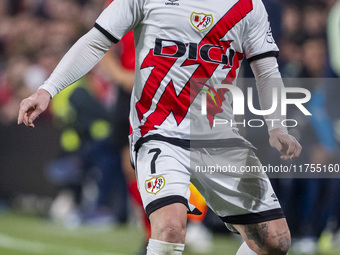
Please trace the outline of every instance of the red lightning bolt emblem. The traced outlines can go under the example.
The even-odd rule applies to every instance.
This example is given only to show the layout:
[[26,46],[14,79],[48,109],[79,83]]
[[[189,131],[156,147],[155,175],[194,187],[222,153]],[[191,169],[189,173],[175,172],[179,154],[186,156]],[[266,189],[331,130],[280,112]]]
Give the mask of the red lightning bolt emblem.
[[[170,80],[158,102],[155,110],[147,117],[145,122],[140,128],[143,137],[148,131],[156,129],[155,126],[161,125],[168,115],[172,112],[178,125],[179,125],[186,115],[190,105],[195,97],[203,86],[202,84],[194,92],[190,80],[200,79],[203,84],[211,77],[220,63],[208,62],[198,56],[196,60],[190,59],[185,60],[182,66],[199,65],[196,69],[179,94],[177,95],[172,79]],[[209,57],[214,60],[218,60],[221,55],[225,54],[230,45],[231,41],[220,41],[221,38],[253,9],[252,0],[240,0],[223,16],[201,41],[197,46],[199,50],[206,45],[215,45],[219,46],[209,51]],[[143,116],[150,108],[155,94],[162,81],[176,61],[176,58],[154,55],[154,51],[152,48],[149,53],[145,58],[141,66],[141,69],[149,67],[153,67],[151,73],[144,86],[140,100],[136,103],[136,107],[139,119],[142,120]],[[239,61],[244,58],[242,53],[236,53],[229,65],[225,65],[223,68],[232,68],[222,83],[229,84],[236,78],[236,72],[239,66]],[[209,107],[208,101],[208,112],[207,116],[211,125],[216,114],[222,111],[221,107]],[[224,94],[227,89],[219,89],[216,95],[216,99],[223,101],[225,100]],[[164,47],[165,52],[172,53],[177,50],[173,47]]]

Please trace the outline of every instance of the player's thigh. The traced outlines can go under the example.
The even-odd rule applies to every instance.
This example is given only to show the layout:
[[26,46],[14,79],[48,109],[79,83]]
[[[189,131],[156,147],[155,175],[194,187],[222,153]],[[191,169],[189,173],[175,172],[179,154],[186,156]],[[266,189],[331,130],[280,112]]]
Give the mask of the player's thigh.
[[[208,149],[196,153],[197,155],[191,157],[193,175],[194,179],[193,182],[197,188],[206,199],[208,205],[221,219],[230,228],[232,224],[252,224],[280,218],[284,218],[283,212],[269,180],[265,173],[247,172],[245,167],[261,167],[260,162],[252,150],[245,148],[220,148],[218,149]],[[202,168],[196,166],[200,164],[210,167],[210,171],[197,171]]]
[[168,143],[159,141],[148,141],[142,145],[135,157],[135,165],[139,189],[145,210],[149,218],[152,213],[168,205],[177,203],[182,204],[189,209],[189,205],[188,201],[190,196],[190,192],[189,188],[190,182],[190,174],[188,170],[188,166],[189,156],[187,151],[177,146],[172,145]]
[[278,219],[254,224],[240,225],[234,224],[233,227],[235,229],[241,234],[243,238],[246,242],[248,246],[258,254],[263,254],[267,252],[269,254],[285,254],[290,247],[291,241],[290,232],[285,218]]

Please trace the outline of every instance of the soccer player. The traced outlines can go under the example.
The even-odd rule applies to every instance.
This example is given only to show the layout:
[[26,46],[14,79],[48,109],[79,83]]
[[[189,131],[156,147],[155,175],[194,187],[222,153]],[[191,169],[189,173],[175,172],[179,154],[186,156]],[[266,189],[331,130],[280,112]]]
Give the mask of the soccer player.
[[[222,85],[236,86],[236,79],[243,57],[249,61],[256,78],[261,107],[268,110],[272,105],[272,88],[280,90],[283,86],[276,60],[278,49],[272,37],[266,10],[260,0],[210,0],[194,1],[172,0],[115,0],[101,14],[92,29],[74,44],[58,65],[47,81],[32,95],[22,101],[17,122],[34,128],[34,121],[47,107],[51,98],[85,74],[100,60],[113,44],[117,42],[130,30],[134,31],[136,56],[135,67],[135,82],[131,98],[130,117],[131,127],[130,142],[132,163],[135,168],[143,204],[151,224],[151,236],[147,249],[147,255],[182,254],[184,247],[187,213],[197,213],[197,209],[188,203],[190,180],[205,198],[207,204],[226,224],[230,230],[240,233],[244,240],[237,254],[286,254],[290,246],[290,234],[284,215],[267,176],[261,172],[249,173],[242,171],[208,174],[196,171],[198,166],[231,166],[237,169],[247,166],[260,167],[260,163],[253,151],[253,146],[238,134],[232,110],[232,93]],[[277,120],[271,123],[270,119],[283,120],[278,106],[275,111],[264,117],[273,125],[268,125],[270,144],[281,152],[281,158],[287,160],[298,157],[302,147]],[[223,119],[234,125],[214,125],[216,120]],[[203,111],[204,91],[211,96],[206,97],[206,112]],[[197,112],[200,105],[203,110]]]

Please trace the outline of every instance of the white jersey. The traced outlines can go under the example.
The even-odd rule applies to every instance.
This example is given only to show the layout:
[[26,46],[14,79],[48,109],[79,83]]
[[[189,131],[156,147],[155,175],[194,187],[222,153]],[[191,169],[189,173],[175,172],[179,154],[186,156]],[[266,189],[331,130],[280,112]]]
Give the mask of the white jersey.
[[[153,139],[164,140],[182,146],[216,146],[252,146],[238,134],[236,124],[216,126],[214,120],[219,119],[225,120],[229,123],[235,123],[232,112],[232,97],[230,91],[224,88],[217,89],[216,85],[227,84],[234,84],[243,58],[249,61],[269,56],[277,56],[278,49],[272,37],[268,16],[262,2],[258,0],[201,0],[197,1],[173,0],[115,0],[103,12],[97,20],[95,26],[110,39],[114,42],[118,41],[130,30],[134,30],[136,55],[135,72],[135,83],[131,100],[130,121],[132,129],[131,141],[133,145],[138,147],[143,141]],[[201,110],[206,107],[206,114]]]

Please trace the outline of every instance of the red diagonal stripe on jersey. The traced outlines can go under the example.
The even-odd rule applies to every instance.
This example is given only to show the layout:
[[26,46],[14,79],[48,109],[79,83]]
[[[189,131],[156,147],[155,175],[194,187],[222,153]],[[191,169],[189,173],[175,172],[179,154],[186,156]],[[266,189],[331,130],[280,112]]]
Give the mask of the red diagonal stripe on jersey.
[[[241,53],[236,53],[236,55],[233,60],[233,66],[231,70],[229,72],[225,80],[222,81],[222,84],[232,84],[233,80],[235,79],[236,73],[237,68],[239,68],[239,61],[243,59],[243,54]],[[208,97],[207,98],[207,117],[209,121],[211,127],[212,127],[215,115],[222,112],[223,111],[220,104],[217,108],[213,103],[213,100]],[[217,92],[222,102],[226,99],[224,95],[229,90],[225,88],[222,88],[217,90]]]
[[164,92],[158,102],[156,110],[149,116],[144,124],[140,128],[143,137],[148,131],[155,129],[154,125],[161,125],[167,116],[172,112],[173,112],[175,118],[178,125],[184,118],[190,105],[190,94],[191,90],[187,87],[181,91],[180,95],[177,97],[173,82],[171,80],[166,87]]
[[151,106],[153,98],[161,82],[164,78],[176,60],[176,58],[170,58],[162,56],[157,56],[153,54],[153,49],[151,49],[149,53],[144,60],[141,66],[141,69],[149,67],[154,67],[150,74],[144,86],[140,100],[137,102],[136,107],[138,115],[139,120],[143,119],[143,115],[147,112]]
[[[161,125],[168,115],[172,112],[178,125],[184,118],[188,110],[191,103],[199,91],[190,91],[190,79],[177,97],[173,83],[171,80],[165,89],[163,94],[160,99],[154,112],[149,115],[145,123],[140,128],[143,137],[148,131],[156,129],[155,126]],[[221,46],[220,52],[215,51],[208,55],[213,59],[225,53],[230,46],[230,41],[219,41],[223,36],[249,13],[253,9],[252,0],[240,0],[224,15],[202,40],[198,45],[198,49],[204,45],[209,44]],[[152,66],[154,67],[144,87],[141,98],[136,105],[140,121],[144,113],[150,109],[151,101],[155,94],[161,82],[177,59],[165,57],[154,56],[151,50],[145,59],[141,68]],[[219,64],[205,61],[200,57],[196,60],[186,60],[182,66],[200,64],[192,75],[191,79],[196,79],[200,78],[200,82],[205,83],[213,74]],[[233,58],[233,65],[226,79],[235,79],[236,71],[239,66],[234,62],[239,60],[240,54]],[[226,68],[231,66],[224,66]]]

